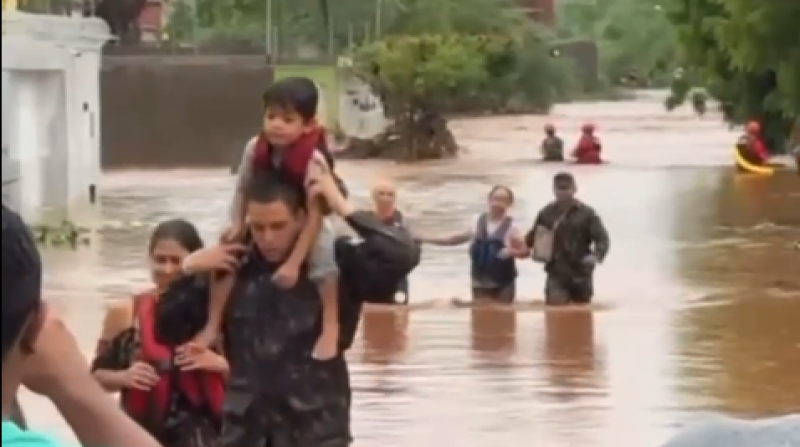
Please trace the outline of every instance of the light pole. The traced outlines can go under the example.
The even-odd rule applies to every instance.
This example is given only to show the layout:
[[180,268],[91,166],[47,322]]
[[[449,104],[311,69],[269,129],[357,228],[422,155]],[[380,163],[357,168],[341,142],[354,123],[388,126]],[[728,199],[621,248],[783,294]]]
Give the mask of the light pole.
[[383,0],[376,0],[375,23],[375,28],[374,32],[375,36],[375,40],[379,40],[382,33],[382,18]]
[[272,46],[273,46],[273,0],[266,0],[265,9],[265,26],[266,30],[265,39],[265,50],[270,59],[274,60],[273,50]]

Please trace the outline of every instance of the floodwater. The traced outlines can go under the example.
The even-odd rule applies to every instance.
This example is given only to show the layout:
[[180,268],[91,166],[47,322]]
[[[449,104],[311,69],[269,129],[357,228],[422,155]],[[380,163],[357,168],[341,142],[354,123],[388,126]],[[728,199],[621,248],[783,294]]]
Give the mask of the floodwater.
[[[544,166],[532,162],[544,117],[501,117],[464,120],[454,124],[458,138],[469,150],[460,160],[408,166],[377,162],[343,162],[340,167],[357,199],[366,206],[369,185],[378,175],[393,178],[399,183],[401,204],[418,232],[440,233],[460,231],[481,208],[491,184],[511,185],[518,197],[514,213],[526,227],[551,197],[551,176],[564,168],[577,175],[581,198],[599,210],[613,238],[610,256],[597,273],[597,304],[593,310],[545,311],[531,304],[518,310],[449,308],[450,298],[467,296],[466,248],[426,248],[422,264],[412,276],[412,302],[427,304],[424,309],[367,313],[358,342],[349,354],[355,391],[354,428],[357,446],[437,446],[447,439],[460,447],[563,447],[657,446],[676,426],[706,411],[720,411],[747,417],[800,412],[800,252],[792,247],[800,238],[800,181],[793,171],[770,177],[735,176],[731,168],[732,134],[713,116],[700,121],[687,111],[666,114],[657,95],[627,102],[562,105],[546,121],[556,123],[571,145],[583,119],[597,122],[610,164],[599,167]],[[121,173],[107,175],[102,186],[102,211],[87,220],[104,227],[89,249],[48,254],[48,297],[63,313],[88,354],[93,348],[105,305],[147,287],[145,261],[146,227],[168,217],[183,216],[197,223],[209,238],[221,229],[233,180],[221,172]],[[25,395],[24,404],[33,424],[69,436],[61,420],[47,402]],[[544,276],[537,265],[521,263],[521,301],[540,302]]]

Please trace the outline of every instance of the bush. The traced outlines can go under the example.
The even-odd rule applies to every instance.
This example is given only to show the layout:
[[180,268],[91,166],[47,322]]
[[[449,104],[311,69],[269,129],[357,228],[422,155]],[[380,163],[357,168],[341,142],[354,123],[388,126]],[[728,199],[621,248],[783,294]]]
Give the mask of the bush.
[[472,113],[476,110],[501,112],[534,110],[546,112],[557,99],[564,97],[574,84],[566,74],[569,62],[551,57],[546,47],[532,36],[518,40],[498,35],[433,34],[413,36],[393,36],[358,48],[354,53],[355,71],[369,82],[382,98],[388,117],[396,123],[389,134],[375,144],[384,145],[384,150],[369,151],[378,155],[411,160],[455,156],[458,148],[447,126],[445,115],[452,113]]

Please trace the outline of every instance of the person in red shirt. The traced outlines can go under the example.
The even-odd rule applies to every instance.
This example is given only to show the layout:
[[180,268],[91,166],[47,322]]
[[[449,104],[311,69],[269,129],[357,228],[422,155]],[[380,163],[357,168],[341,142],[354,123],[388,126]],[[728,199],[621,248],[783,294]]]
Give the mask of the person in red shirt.
[[602,146],[600,141],[595,134],[596,127],[591,123],[587,123],[583,125],[581,130],[582,134],[572,155],[575,159],[576,163],[581,164],[598,164],[602,163],[601,154]]
[[745,133],[739,139],[737,143],[737,147],[744,159],[753,164],[758,165],[763,165],[769,160],[769,153],[761,136],[761,125],[756,121],[751,121],[747,123]]
[[202,240],[195,226],[181,218],[162,222],[153,230],[148,247],[152,280],[152,288],[116,303],[107,309],[91,370],[98,383],[107,391],[120,393],[120,404],[127,414],[165,447],[215,447],[219,436],[228,370],[228,364],[219,346],[212,348],[191,345],[178,347],[161,344],[156,339],[154,310],[157,302],[170,283],[178,278],[184,258],[203,247]]

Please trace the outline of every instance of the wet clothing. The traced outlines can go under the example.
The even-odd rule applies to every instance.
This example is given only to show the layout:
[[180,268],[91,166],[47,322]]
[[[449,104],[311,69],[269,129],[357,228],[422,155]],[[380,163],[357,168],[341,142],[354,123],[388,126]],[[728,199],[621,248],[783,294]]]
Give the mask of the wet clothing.
[[582,164],[597,164],[602,163],[601,155],[602,147],[599,139],[593,135],[583,134],[579,140],[576,148],[573,153],[573,155],[577,163]]
[[564,142],[560,137],[554,136],[547,136],[543,141],[541,145],[542,156],[544,161],[560,162],[564,161]]
[[739,139],[737,143],[737,148],[740,152],[743,158],[748,162],[755,165],[763,165],[769,160],[769,154],[764,143],[761,138],[756,135],[748,134],[744,134]]
[[606,256],[610,246],[609,236],[600,218],[593,208],[578,201],[565,211],[554,201],[540,211],[531,229],[526,236],[527,246],[533,246],[535,229],[539,226],[551,229],[559,222],[554,233],[552,259],[544,265],[547,276],[545,291],[546,303],[554,305],[576,303],[584,304],[591,302],[593,295],[593,267],[585,263],[588,256],[594,256],[600,263]]
[[545,290],[546,304],[551,305],[590,304],[594,295],[593,277],[591,273],[571,276],[565,276],[547,275],[545,283]]
[[[398,285],[397,289],[395,292],[393,300],[394,304],[398,304],[407,305],[409,302],[409,281],[408,277],[404,277]],[[408,229],[406,222],[403,215],[400,211],[395,210],[389,219],[380,219],[383,223],[390,226]],[[378,217],[376,213],[376,218]]]
[[120,403],[127,413],[166,447],[218,447],[225,380],[221,374],[202,371],[181,371],[173,364],[174,352],[166,346],[158,344],[155,340],[153,315],[156,296],[152,294],[142,294],[134,298],[134,326],[116,336],[105,349],[100,349],[92,364],[92,370],[123,370],[128,368],[136,361],[148,361],[162,377],[160,381],[150,392],[124,388],[120,394]]
[[714,416],[692,424],[680,430],[668,441],[660,447],[789,447],[800,446],[800,415],[786,415],[788,416],[750,420],[735,419],[723,416]]
[[[352,344],[360,319],[362,304],[367,301],[388,304],[399,283],[419,263],[419,251],[408,232],[403,228],[386,226],[368,212],[359,212],[345,219],[361,238],[340,237],[336,243],[336,255],[340,270],[339,287],[340,355],[329,361],[317,361],[310,356],[321,329],[321,305],[317,288],[310,280],[300,279],[294,289],[281,289],[271,281],[271,274],[278,266],[267,262],[255,249],[247,255],[238,273],[225,314],[223,333],[230,374],[225,401],[221,447],[263,446],[276,447],[343,447],[350,444],[350,412],[351,392],[347,365],[343,354]],[[176,281],[162,296],[156,308],[157,322],[156,334],[160,341],[172,344],[186,342],[204,326],[207,315],[208,286],[204,278],[187,276]]]
[[493,287],[489,288],[485,287],[472,287],[472,298],[473,302],[477,301],[486,300],[496,303],[505,304],[510,304],[514,303],[516,296],[516,282],[500,287]]
[[490,228],[488,215],[485,213],[480,215],[477,221],[474,237],[469,249],[471,264],[471,275],[473,295],[504,302],[514,302],[513,292],[518,273],[515,259],[502,253],[506,248],[506,240],[513,227],[513,221],[512,217],[506,217],[494,227]]

